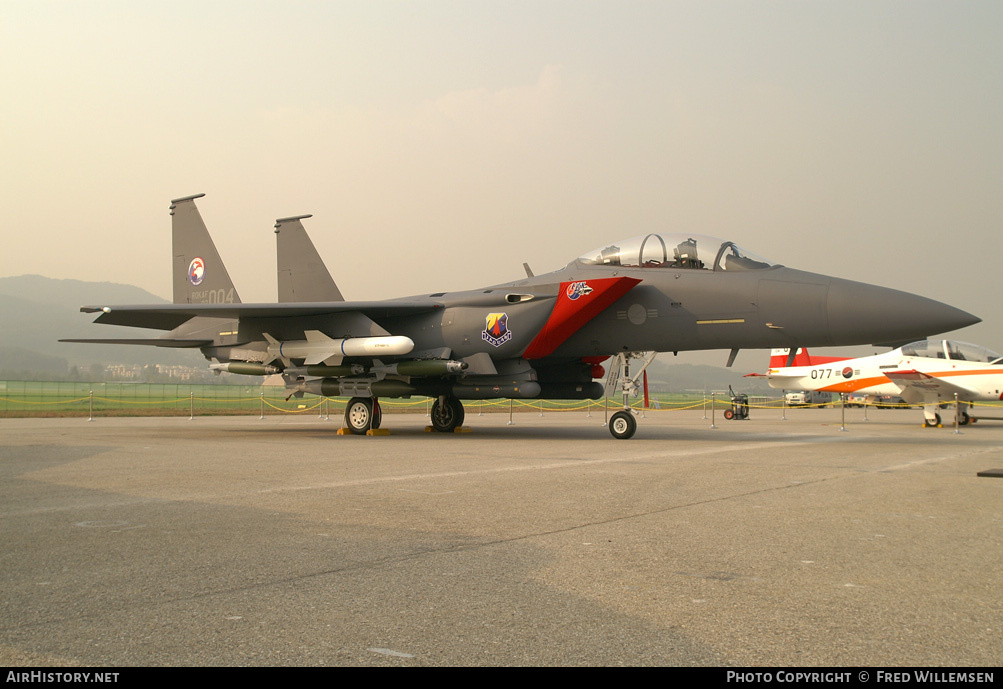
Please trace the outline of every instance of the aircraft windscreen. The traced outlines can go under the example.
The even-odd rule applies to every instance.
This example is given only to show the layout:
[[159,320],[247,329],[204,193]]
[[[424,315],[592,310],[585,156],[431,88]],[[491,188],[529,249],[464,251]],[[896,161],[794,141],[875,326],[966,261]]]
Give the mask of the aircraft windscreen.
[[1003,358],[1000,354],[981,346],[963,342],[943,340],[924,340],[917,342],[911,343],[902,347],[902,352],[904,356],[958,360],[994,364],[1003,364]]
[[580,262],[589,265],[604,265],[647,268],[667,268],[730,271],[759,270],[773,267],[773,263],[744,250],[732,242],[704,235],[672,234],[652,234],[627,239],[595,250],[578,258]]

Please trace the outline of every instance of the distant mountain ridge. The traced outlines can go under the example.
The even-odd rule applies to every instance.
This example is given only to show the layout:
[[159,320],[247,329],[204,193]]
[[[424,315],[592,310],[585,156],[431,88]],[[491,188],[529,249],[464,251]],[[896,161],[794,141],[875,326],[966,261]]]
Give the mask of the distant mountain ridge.
[[104,303],[132,304],[151,303],[169,303],[164,299],[136,286],[110,282],[93,282],[71,279],[59,279],[30,274],[13,277],[0,277],[0,294],[17,297],[34,302],[71,306],[77,309],[83,304]]
[[162,331],[128,328],[112,328],[92,323],[94,315],[80,313],[80,306],[87,304],[118,304],[169,303],[164,299],[136,286],[106,282],[91,282],[72,279],[56,279],[34,274],[0,278],[0,357],[0,370],[8,369],[8,365],[31,366],[31,352],[39,356],[35,365],[40,370],[53,370],[52,356],[65,360],[69,366],[85,366],[93,363],[142,365],[158,363],[187,365],[201,367],[204,360],[198,352],[171,350],[157,348],[59,343],[60,338],[157,337]]

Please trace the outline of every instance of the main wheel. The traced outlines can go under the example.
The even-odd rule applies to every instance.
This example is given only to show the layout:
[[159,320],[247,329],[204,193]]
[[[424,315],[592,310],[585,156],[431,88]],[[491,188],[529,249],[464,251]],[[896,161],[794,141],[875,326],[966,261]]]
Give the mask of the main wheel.
[[636,430],[636,422],[631,412],[623,410],[616,413],[610,418],[609,429],[614,438],[621,439],[628,439],[632,437]]
[[924,423],[925,427],[933,427],[941,425],[941,418],[939,414],[935,414],[935,419],[931,420],[924,417]]
[[433,429],[438,432],[447,433],[453,432],[455,428],[461,424],[464,417],[464,411],[462,405],[459,400],[453,397],[447,397],[442,404],[438,398],[433,404],[430,411],[431,422]]
[[735,417],[735,413],[733,410],[729,409],[724,412],[724,418],[727,420],[733,420]]
[[961,426],[968,425],[972,420],[970,416],[966,411],[962,410],[958,416],[958,424]]
[[353,434],[365,435],[367,431],[374,427],[378,427],[378,421],[374,426],[374,407],[372,398],[358,397],[350,399],[345,411],[345,424]]

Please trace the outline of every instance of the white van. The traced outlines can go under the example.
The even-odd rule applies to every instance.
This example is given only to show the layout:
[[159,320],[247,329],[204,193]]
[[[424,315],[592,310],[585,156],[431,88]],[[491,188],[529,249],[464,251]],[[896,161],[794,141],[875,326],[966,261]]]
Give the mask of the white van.
[[822,391],[794,391],[786,393],[785,398],[787,406],[794,407],[799,407],[812,406],[823,407],[832,403],[833,393]]

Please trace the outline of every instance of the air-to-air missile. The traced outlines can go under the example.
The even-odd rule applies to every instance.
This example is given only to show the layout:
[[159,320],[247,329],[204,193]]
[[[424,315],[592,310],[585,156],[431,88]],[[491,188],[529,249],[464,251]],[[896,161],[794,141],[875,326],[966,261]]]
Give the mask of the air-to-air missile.
[[287,362],[293,359],[304,359],[306,365],[317,364],[331,360],[337,365],[343,357],[388,357],[406,355],[414,349],[414,343],[410,338],[403,336],[387,336],[346,338],[338,339],[332,338],[317,330],[306,330],[304,334],[307,340],[280,341],[267,333],[262,333],[268,343],[267,352],[272,358]]

